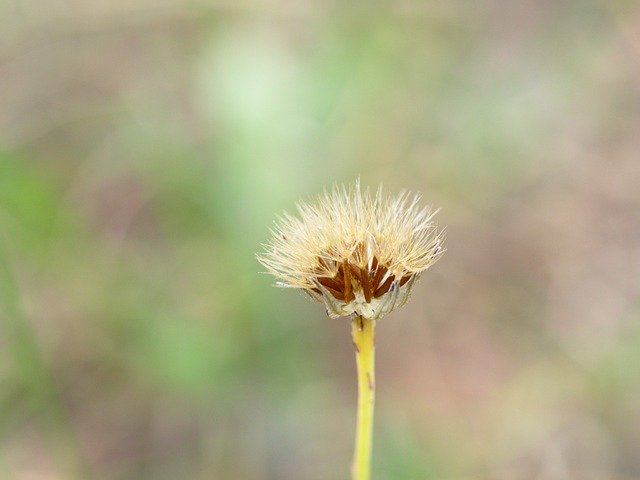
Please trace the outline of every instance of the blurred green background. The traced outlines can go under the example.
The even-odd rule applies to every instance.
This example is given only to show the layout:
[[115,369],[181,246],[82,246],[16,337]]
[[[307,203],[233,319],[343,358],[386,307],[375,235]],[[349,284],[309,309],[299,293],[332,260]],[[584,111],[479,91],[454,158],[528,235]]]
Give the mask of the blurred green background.
[[329,320],[321,307],[295,291],[275,289],[254,257],[277,214],[335,182],[350,182],[359,175],[363,184],[421,192],[447,228],[447,253],[420,281],[409,305],[385,318],[378,327],[378,390],[374,450],[374,479],[614,480],[640,478],[640,5],[636,1],[339,1],[0,0],[0,478],[11,480],[110,479],[316,480],[348,479],[355,420],[355,369],[347,319]]

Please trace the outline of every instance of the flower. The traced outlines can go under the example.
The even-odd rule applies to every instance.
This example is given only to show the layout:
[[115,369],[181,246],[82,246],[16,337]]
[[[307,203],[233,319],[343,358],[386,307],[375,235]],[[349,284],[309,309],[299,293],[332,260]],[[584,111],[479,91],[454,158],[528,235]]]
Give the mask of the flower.
[[329,192],[325,191],[314,204],[300,202],[297,206],[299,217],[286,214],[276,220],[271,240],[256,257],[277,280],[276,286],[302,289],[314,299],[325,304],[329,316],[333,318],[355,314],[370,320],[378,319],[406,303],[412,288],[421,273],[431,266],[443,253],[443,235],[432,220],[436,212],[419,205],[420,196],[403,192],[394,197],[385,195],[380,187],[374,196],[357,181],[349,188],[336,186]]

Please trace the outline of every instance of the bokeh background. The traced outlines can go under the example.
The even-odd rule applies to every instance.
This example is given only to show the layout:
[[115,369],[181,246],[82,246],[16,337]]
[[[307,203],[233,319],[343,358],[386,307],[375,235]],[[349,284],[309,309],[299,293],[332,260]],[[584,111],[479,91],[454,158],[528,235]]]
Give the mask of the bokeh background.
[[363,184],[421,192],[447,230],[447,254],[422,278],[409,305],[382,320],[378,328],[378,387],[374,470],[376,479],[617,480],[640,478],[640,7],[636,1],[355,1],[1,0],[0,5],[0,478],[12,480],[110,479],[295,480],[348,479],[355,418],[355,369],[347,319],[329,320],[321,307],[295,291],[275,289],[254,257],[277,214],[335,182],[349,182],[360,176]]

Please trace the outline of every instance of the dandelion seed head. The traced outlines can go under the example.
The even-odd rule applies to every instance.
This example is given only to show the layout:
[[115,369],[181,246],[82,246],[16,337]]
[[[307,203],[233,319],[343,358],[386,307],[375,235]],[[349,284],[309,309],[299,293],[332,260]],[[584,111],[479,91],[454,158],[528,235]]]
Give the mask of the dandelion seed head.
[[277,219],[271,231],[272,237],[257,258],[277,280],[276,286],[302,289],[314,299],[325,304],[328,313],[332,318],[356,314],[372,320],[378,319],[406,302],[412,287],[422,272],[429,268],[443,253],[443,235],[432,219],[437,212],[420,204],[420,196],[404,192],[390,197],[380,188],[373,194],[357,181],[351,187],[335,186],[318,197],[314,203],[298,202],[296,216],[285,213]]

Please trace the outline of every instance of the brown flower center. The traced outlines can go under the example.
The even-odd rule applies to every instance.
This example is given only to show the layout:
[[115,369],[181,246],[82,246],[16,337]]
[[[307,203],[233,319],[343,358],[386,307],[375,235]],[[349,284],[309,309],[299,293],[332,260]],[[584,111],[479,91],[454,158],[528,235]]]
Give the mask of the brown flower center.
[[[355,299],[354,289],[357,291],[361,290],[367,303],[370,303],[373,298],[378,298],[388,292],[396,278],[394,275],[390,275],[383,281],[388,272],[387,268],[379,263],[374,255],[370,270],[367,268],[361,268],[350,263],[346,260],[338,264],[337,273],[332,277],[325,276],[317,278],[318,282],[334,297],[338,300],[349,303]],[[399,285],[402,286],[410,280],[413,275],[409,274],[400,278]],[[329,266],[325,260],[319,257],[318,262],[325,271]],[[311,289],[321,295],[321,291],[317,288]]]

